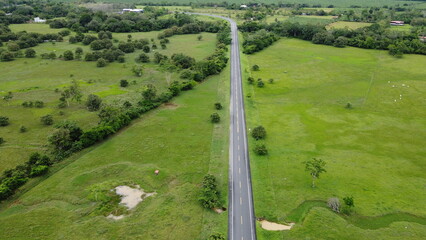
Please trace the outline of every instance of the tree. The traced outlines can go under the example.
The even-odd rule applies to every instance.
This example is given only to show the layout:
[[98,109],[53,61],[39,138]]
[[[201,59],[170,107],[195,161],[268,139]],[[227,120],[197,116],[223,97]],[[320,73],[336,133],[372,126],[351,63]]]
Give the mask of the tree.
[[197,37],[198,41],[201,41],[203,37],[202,35],[198,35]]
[[348,41],[346,37],[340,36],[339,36],[334,42],[333,46],[342,48],[346,46]]
[[150,47],[146,45],[144,46],[143,46],[142,50],[144,51],[142,52],[149,53],[150,51]]
[[257,144],[254,149],[254,151],[257,155],[262,156],[263,156],[268,154],[268,151],[265,145],[263,144]]
[[15,42],[9,42],[7,45],[8,50],[11,51],[15,52],[19,50],[20,50],[20,49],[19,45]]
[[0,56],[0,60],[4,62],[8,61],[12,61],[14,58],[15,57],[14,54],[8,51],[4,51],[2,52],[1,52]]
[[45,125],[52,125],[54,121],[53,120],[53,116],[49,114],[44,116],[43,116],[40,118],[41,122]]
[[254,82],[254,78],[252,77],[248,77],[248,79],[247,80],[250,85],[252,85]]
[[67,103],[67,106],[69,106],[69,99],[74,100],[77,102],[80,102],[82,97],[82,93],[77,81],[75,80],[73,80],[71,86],[67,87],[61,94],[61,96],[60,100]]
[[263,88],[265,84],[264,83],[261,79],[258,79],[257,83],[257,87],[262,88]]
[[145,101],[153,102],[156,96],[156,89],[154,85],[150,84],[146,85],[144,90],[142,92],[142,97],[143,97]]
[[136,76],[141,77],[143,73],[143,67],[140,65],[135,65],[132,67],[132,71]]
[[392,44],[388,46],[389,52],[390,55],[395,57],[400,58],[403,56],[403,49],[399,46],[397,46],[393,44]]
[[65,61],[69,61],[74,59],[74,55],[72,51],[68,50],[64,52],[63,56]]
[[34,49],[30,48],[28,49],[26,49],[25,52],[25,57],[28,58],[34,58],[36,55],[36,51]]
[[259,71],[260,69],[261,68],[257,65],[253,65],[252,68],[253,71]]
[[305,166],[305,170],[309,172],[312,178],[312,186],[314,189],[315,185],[315,180],[320,177],[320,174],[327,171],[326,170],[325,168],[326,162],[321,159],[314,158],[312,159],[304,162]]
[[20,132],[23,133],[27,131],[27,128],[24,126],[20,126]]
[[201,194],[199,200],[203,207],[209,209],[220,207],[221,203],[220,202],[220,194],[218,189],[217,188],[217,184],[216,179],[213,175],[209,174],[208,174],[204,176],[202,185]]
[[89,111],[96,111],[100,108],[102,101],[102,99],[98,96],[93,94],[89,94],[86,103],[86,107],[87,107]]
[[220,110],[224,107],[221,105],[221,103],[218,102],[214,104],[216,110]]
[[105,67],[107,65],[107,61],[103,58],[99,58],[97,61],[96,67],[97,66],[98,68],[102,67]]
[[141,53],[136,60],[137,62],[141,62],[145,63],[149,62],[149,56],[147,54],[143,53]]
[[73,146],[75,142],[79,141],[83,133],[83,131],[75,122],[69,121],[65,121],[60,123],[55,126],[56,129],[54,133],[48,138],[49,142],[54,148],[56,152],[63,152],[72,149]]
[[8,94],[3,97],[3,100],[8,103],[8,106],[10,101],[13,97],[13,93],[9,91]]
[[266,136],[266,131],[264,127],[262,126],[259,126],[255,127],[252,131],[252,137],[256,139],[257,140],[264,139]]
[[129,84],[130,83],[126,80],[120,80],[120,86],[123,87],[127,87]]
[[135,48],[133,43],[129,42],[120,42],[118,46],[118,48],[122,51],[126,53],[130,53],[134,52]]
[[210,119],[212,123],[216,123],[220,122],[220,115],[217,113],[213,113],[212,115],[211,113]]
[[9,125],[9,118],[4,116],[0,116],[0,126],[5,126]]

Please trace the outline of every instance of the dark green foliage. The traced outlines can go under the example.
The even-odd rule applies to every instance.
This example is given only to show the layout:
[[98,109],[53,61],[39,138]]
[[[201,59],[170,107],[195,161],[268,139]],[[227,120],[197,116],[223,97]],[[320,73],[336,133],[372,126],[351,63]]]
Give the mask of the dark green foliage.
[[347,38],[343,36],[339,36],[334,42],[333,46],[342,48],[346,46],[348,43],[348,42]]
[[25,57],[28,58],[32,58],[36,57],[36,51],[34,49],[30,48],[29,48],[25,50]]
[[42,124],[47,125],[52,125],[53,123],[53,116],[49,114],[49,115],[42,116],[40,119],[42,123]]
[[72,51],[68,50],[64,52],[63,57],[65,61],[73,60],[74,59],[74,55]]
[[173,96],[178,96],[180,94],[181,90],[181,86],[179,82],[177,81],[175,81],[170,84],[169,88],[168,88],[172,95]]
[[136,59],[137,62],[141,62],[146,63],[150,61],[149,56],[147,54],[143,53],[141,53]]
[[220,110],[224,107],[221,105],[221,103],[218,102],[214,104],[216,110]]
[[258,155],[260,156],[267,155],[268,153],[268,151],[265,145],[263,144],[257,144],[254,148],[254,152]]
[[151,102],[155,99],[157,90],[156,89],[154,85],[150,84],[149,84],[145,86],[145,88],[142,92],[142,97],[143,97],[145,101]]
[[35,177],[43,175],[47,173],[49,168],[49,166],[44,165],[40,165],[38,166],[34,166],[31,170],[30,174],[28,175],[31,177]]
[[9,125],[9,118],[4,116],[0,116],[0,126],[5,126]]
[[130,84],[129,83],[128,81],[123,79],[124,80],[120,80],[120,87],[126,87]]
[[345,205],[349,207],[354,207],[354,205],[355,207],[354,202],[352,195],[351,197],[345,197],[343,198]]
[[92,43],[94,41],[99,39],[95,36],[91,35],[85,35],[82,41],[82,42],[84,45],[88,45]]
[[351,103],[347,103],[345,106],[346,109],[352,109],[353,107]]
[[269,46],[273,43],[279,39],[279,37],[273,33],[267,31],[263,29],[262,29],[257,32],[250,34],[246,33],[244,36],[244,41],[242,45],[243,47],[243,52],[246,54],[251,54],[260,51],[265,48]]
[[213,175],[209,174],[205,175],[203,180],[201,192],[201,195],[199,199],[200,202],[204,208],[210,209],[218,207],[221,207],[220,196],[220,194],[217,188],[217,184],[216,179]]
[[154,54],[154,62],[157,63],[157,64],[163,62],[161,61],[165,61],[169,58],[165,55],[163,55],[157,52],[155,53]]
[[261,79],[258,79],[257,83],[257,87],[262,88],[263,88],[265,84],[264,83]]
[[105,67],[107,65],[107,61],[103,58],[99,58],[97,61],[96,66],[99,67]]
[[260,67],[259,66],[255,64],[255,65],[252,66],[252,71],[259,71],[260,69]]
[[15,57],[14,54],[8,51],[3,51],[2,53],[1,51],[0,57],[0,61],[6,62],[8,61],[12,61],[14,58]]
[[55,126],[56,130],[55,131],[52,135],[50,135],[48,139],[49,143],[53,146],[55,152],[57,153],[61,153],[69,150],[73,148],[75,142],[79,141],[81,136],[83,133],[82,129],[75,123],[69,121],[65,121]]
[[143,73],[143,69],[142,66],[138,65],[136,65],[132,67],[132,71],[137,77],[141,77]]
[[225,236],[223,234],[219,233],[213,233],[215,234],[211,234],[208,239],[209,240],[226,240]]
[[273,80],[272,78],[268,80],[269,84],[273,84],[274,82],[274,78]]
[[183,69],[187,69],[191,67],[195,64],[195,59],[191,57],[187,56],[183,54],[173,54],[171,58],[173,64]]
[[252,85],[254,82],[254,78],[252,77],[248,77],[248,79],[247,80],[250,85]]
[[220,115],[217,113],[213,113],[212,115],[211,113],[210,119],[212,123],[216,123],[220,122]]
[[5,141],[3,137],[0,137],[0,145],[4,143]]
[[251,134],[253,138],[255,138],[257,140],[264,139],[266,136],[266,131],[264,127],[262,126],[258,126],[253,129]]
[[146,45],[144,46],[143,46],[142,50],[144,51],[142,52],[149,53],[150,51],[150,47]]
[[192,79],[193,77],[193,72],[190,70],[186,69],[185,71],[184,69],[180,75],[180,78],[185,79]]
[[19,50],[20,50],[20,46],[15,42],[9,42],[7,45],[7,49],[10,51],[15,52]]
[[21,133],[23,133],[27,131],[27,128],[25,126],[21,126],[20,129],[19,129]]
[[120,42],[118,46],[118,48],[122,51],[126,53],[130,53],[134,52],[135,48],[134,44],[130,42]]
[[93,94],[89,94],[86,103],[86,107],[87,107],[89,111],[96,111],[100,108],[102,101],[102,99],[98,96]]

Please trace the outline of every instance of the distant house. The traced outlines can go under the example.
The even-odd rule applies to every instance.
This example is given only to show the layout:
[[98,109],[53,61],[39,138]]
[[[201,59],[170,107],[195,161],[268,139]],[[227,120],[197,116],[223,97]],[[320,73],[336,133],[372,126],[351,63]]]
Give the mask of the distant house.
[[242,9],[246,9],[248,6],[244,4],[242,5],[240,5],[241,10]]
[[395,26],[404,26],[404,21],[392,21],[391,20],[390,25]]
[[426,42],[426,37],[424,36],[420,36],[419,39],[420,41],[425,42]]
[[44,19],[42,19],[38,17],[36,17],[35,19],[34,17],[34,22],[37,23],[44,23],[47,21]]
[[122,12],[123,13],[135,12],[136,13],[142,13],[145,11],[142,9],[123,9]]

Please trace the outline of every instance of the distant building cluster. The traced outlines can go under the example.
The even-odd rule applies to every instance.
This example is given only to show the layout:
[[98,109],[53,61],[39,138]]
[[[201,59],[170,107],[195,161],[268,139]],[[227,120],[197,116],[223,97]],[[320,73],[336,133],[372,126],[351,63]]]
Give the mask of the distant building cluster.
[[46,23],[46,20],[44,19],[42,19],[38,17],[36,17],[35,19],[34,17],[34,22],[37,23]]
[[142,13],[145,11],[142,9],[124,9],[123,8],[122,13],[128,13],[133,12],[138,13]]
[[391,21],[390,24],[392,26],[404,26],[404,21]]

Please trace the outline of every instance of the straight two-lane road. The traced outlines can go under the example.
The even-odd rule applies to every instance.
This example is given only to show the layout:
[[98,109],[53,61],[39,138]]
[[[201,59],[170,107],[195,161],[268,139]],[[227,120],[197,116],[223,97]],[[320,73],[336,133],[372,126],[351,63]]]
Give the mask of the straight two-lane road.
[[229,210],[228,215],[229,221],[228,240],[256,240],[255,217],[254,212],[250,168],[247,141],[245,115],[243,97],[240,57],[237,24],[231,19],[220,16],[205,14],[200,14],[224,19],[230,23],[232,40],[231,45],[231,72],[230,105],[230,138],[229,161]]

